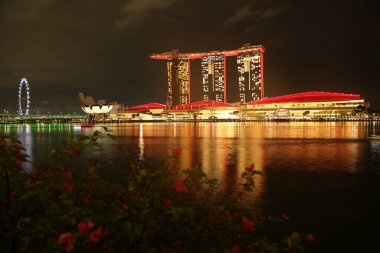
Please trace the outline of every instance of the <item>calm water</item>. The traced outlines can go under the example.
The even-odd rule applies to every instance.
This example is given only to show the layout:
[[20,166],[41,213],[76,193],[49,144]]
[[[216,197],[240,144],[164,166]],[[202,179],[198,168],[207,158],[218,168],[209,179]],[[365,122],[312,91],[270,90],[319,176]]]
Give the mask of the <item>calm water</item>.
[[[234,189],[244,168],[254,162],[257,168],[263,171],[266,175],[257,179],[257,186],[252,198],[261,200],[265,211],[276,216],[286,212],[290,217],[288,229],[313,233],[317,239],[312,249],[307,248],[307,252],[380,252],[380,161],[380,141],[368,140],[366,137],[372,134],[380,134],[380,123],[349,122],[293,123],[235,123],[220,123],[157,123],[131,124],[110,127],[116,137],[115,141],[104,141],[105,151],[116,158],[121,155],[123,148],[130,147],[138,148],[140,157],[145,159],[151,157],[170,155],[173,148],[181,148],[180,163],[182,168],[201,165],[209,176],[219,179],[227,192]],[[9,133],[18,133],[23,144],[34,162],[43,157],[51,147],[59,146],[63,139],[74,139],[82,134],[90,134],[94,129],[77,130],[70,125],[0,125],[0,134]]]

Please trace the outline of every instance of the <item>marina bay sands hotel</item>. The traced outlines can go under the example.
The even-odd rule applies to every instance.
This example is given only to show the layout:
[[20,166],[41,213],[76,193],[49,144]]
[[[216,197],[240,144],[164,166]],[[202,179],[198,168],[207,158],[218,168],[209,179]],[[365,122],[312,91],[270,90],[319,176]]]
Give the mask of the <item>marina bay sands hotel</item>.
[[226,70],[226,57],[237,57],[238,86],[240,101],[243,104],[252,101],[261,100],[264,96],[264,68],[263,68],[265,48],[261,45],[255,45],[245,44],[241,48],[233,50],[204,52],[190,53],[182,53],[177,50],[151,55],[150,58],[167,61],[168,86],[167,101],[167,108],[191,103],[191,98],[190,94],[191,86],[191,78],[190,61],[194,59],[201,59],[202,77],[202,97],[204,101],[213,100],[211,101],[227,102],[226,91],[227,93]]

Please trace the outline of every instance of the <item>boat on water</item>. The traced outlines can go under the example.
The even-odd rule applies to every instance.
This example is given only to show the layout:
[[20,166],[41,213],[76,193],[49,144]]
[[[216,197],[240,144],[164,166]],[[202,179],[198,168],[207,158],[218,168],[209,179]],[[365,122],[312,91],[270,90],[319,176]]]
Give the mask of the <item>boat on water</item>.
[[368,139],[373,140],[380,140],[380,135],[372,135],[368,137]]

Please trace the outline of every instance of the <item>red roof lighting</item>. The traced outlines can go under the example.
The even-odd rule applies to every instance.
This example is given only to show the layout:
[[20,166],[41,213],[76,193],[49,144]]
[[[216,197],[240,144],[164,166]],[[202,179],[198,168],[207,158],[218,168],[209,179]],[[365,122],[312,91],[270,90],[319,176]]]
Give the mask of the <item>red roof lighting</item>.
[[164,104],[154,103],[147,103],[149,104],[145,104],[132,107],[125,109],[128,110],[140,111],[142,110],[159,109],[164,109],[165,107],[165,105]]
[[262,104],[279,103],[298,102],[302,103],[305,102],[328,102],[335,101],[356,100],[360,100],[361,98],[359,94],[347,94],[343,93],[323,92],[318,92],[312,91],[314,92],[306,92],[287,95],[268,98],[265,98],[260,100],[248,102],[249,105]]
[[159,54],[154,54],[149,57],[153,59],[166,60],[176,58],[197,59],[209,56],[217,56],[221,55],[226,57],[235,56],[242,54],[245,54],[253,52],[258,52],[263,53],[265,52],[265,48],[260,45],[256,45],[258,46],[251,46],[247,48],[240,48],[235,50],[215,51],[207,52],[185,53],[179,53],[167,52]]

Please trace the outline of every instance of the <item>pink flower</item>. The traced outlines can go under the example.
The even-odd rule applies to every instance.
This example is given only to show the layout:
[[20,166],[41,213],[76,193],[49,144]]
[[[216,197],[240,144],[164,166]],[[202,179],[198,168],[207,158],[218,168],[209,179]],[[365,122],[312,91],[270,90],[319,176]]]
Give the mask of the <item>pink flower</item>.
[[87,230],[87,226],[86,223],[82,222],[80,222],[77,226],[79,232],[84,235],[88,232]]
[[170,169],[173,171],[178,171],[180,167],[179,168],[179,164],[175,163],[174,163],[170,165]]
[[237,219],[239,219],[242,215],[242,213],[240,212],[235,212],[234,214],[234,218]]
[[284,212],[281,216],[283,220],[289,220],[289,216],[285,213]]
[[244,218],[243,216],[241,220],[242,222],[244,231],[250,232],[254,232],[255,230],[255,226],[254,222],[250,221],[249,219],[244,216]]
[[87,227],[89,230],[92,229],[95,225],[95,223],[91,221],[87,222]]
[[67,172],[66,174],[66,178],[69,180],[71,180],[73,178],[72,173],[73,172]]
[[58,244],[59,244],[63,245],[66,251],[68,252],[72,250],[74,246],[74,241],[75,243],[76,238],[72,233],[68,232],[61,234],[58,240]]
[[245,169],[246,171],[246,172],[250,173],[253,172],[254,168],[255,168],[255,164],[253,162],[250,166]]
[[176,191],[179,192],[186,192],[188,190],[184,182],[185,181],[180,180],[175,182],[174,181],[174,186]]
[[96,165],[94,163],[90,163],[87,168],[87,172],[91,173],[95,171],[96,169]]
[[16,164],[17,166],[21,166],[24,161],[24,160],[18,157],[16,157]]
[[10,192],[10,195],[11,199],[15,199],[17,195],[18,194],[14,191]]
[[254,248],[249,248],[248,251],[248,253],[255,253],[255,252]]
[[191,187],[190,190],[192,193],[196,193],[197,191],[196,187]]
[[182,150],[179,148],[173,148],[172,151],[172,156],[178,157],[179,156],[180,156]]
[[309,235],[308,233],[305,237],[306,240],[311,242],[315,240],[314,236],[313,235],[309,233]]
[[29,174],[31,177],[35,177],[37,174],[36,170],[34,169],[32,169]]
[[211,213],[208,217],[209,224],[210,223],[214,223],[215,219],[216,221],[216,216],[212,214]]
[[62,183],[63,188],[68,192],[70,192],[70,194],[73,190],[73,186],[67,183]]
[[80,222],[77,226],[78,230],[82,235],[86,235],[90,229],[91,230],[95,225],[95,223],[90,221],[86,223],[84,222]]
[[25,182],[25,184],[29,185],[33,184],[33,180],[30,176]]
[[85,206],[89,206],[90,202],[89,201],[89,197],[87,195],[83,195],[85,196],[82,196],[80,202]]
[[101,237],[109,233],[108,232],[108,231],[104,229],[101,227],[99,227],[99,228],[92,232],[91,232],[90,236],[90,240],[95,243],[97,243]]
[[172,200],[168,199],[167,201],[166,199],[163,205],[165,209],[166,208],[167,209],[172,207]]
[[231,250],[231,253],[239,253],[240,252],[240,248],[239,245],[234,245]]
[[77,147],[73,146],[69,147],[69,152],[72,156],[76,156],[74,155],[78,154],[78,150]]

